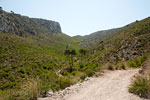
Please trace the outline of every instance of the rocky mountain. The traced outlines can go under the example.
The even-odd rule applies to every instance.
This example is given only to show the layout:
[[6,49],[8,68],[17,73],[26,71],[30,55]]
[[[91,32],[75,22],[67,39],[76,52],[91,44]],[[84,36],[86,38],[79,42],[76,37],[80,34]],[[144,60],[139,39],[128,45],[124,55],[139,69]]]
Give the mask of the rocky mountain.
[[44,34],[55,33],[62,33],[60,24],[57,22],[52,21],[43,19],[32,18],[26,17],[28,16],[23,16],[19,14],[15,14],[14,12],[8,13],[10,12],[6,12],[1,9],[0,10],[0,32],[5,32],[14,33],[21,36],[27,36],[28,34],[32,34],[34,35],[42,33]]
[[[34,85],[38,91],[39,96],[46,96],[46,92],[51,89],[56,90],[63,89],[68,86],[74,83],[67,80],[70,79],[65,77],[61,77],[56,73],[59,71],[69,66],[67,62],[66,58],[64,55],[64,50],[65,52],[67,46],[74,49],[79,51],[80,48],[78,44],[80,40],[75,39],[63,33],[62,34],[61,28],[59,23],[57,22],[41,19],[31,18],[17,14],[13,13],[14,12],[9,13],[2,10],[0,10],[0,100],[36,100],[38,99],[33,98],[32,94],[35,88],[34,89]],[[30,84],[35,83],[33,86],[29,86]],[[25,90],[33,91],[29,93],[29,92]],[[62,80],[61,84],[59,84],[61,79]]]

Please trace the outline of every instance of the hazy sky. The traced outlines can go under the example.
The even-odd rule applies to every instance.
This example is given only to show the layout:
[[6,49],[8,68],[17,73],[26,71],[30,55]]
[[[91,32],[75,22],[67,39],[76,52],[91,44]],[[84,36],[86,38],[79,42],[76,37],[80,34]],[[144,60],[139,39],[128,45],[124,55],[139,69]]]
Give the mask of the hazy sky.
[[61,24],[62,30],[65,33],[71,36],[78,35],[82,35],[89,34],[96,31],[118,27],[123,26],[136,20],[139,20],[144,18],[150,16],[150,0],[0,0],[0,6],[4,8],[3,9],[7,11],[11,11],[11,10],[17,13],[31,17],[40,18],[57,21]]

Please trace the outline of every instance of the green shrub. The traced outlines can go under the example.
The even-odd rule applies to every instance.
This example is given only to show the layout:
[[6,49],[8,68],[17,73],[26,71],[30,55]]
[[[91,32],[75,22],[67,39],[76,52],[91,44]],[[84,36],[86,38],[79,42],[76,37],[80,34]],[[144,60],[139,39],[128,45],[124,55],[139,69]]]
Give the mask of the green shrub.
[[54,91],[58,91],[60,88],[59,84],[53,83],[50,88]]
[[4,71],[0,70],[0,77],[4,77],[4,78],[8,77],[8,73]]
[[11,67],[6,67],[2,69],[4,70],[2,71],[8,72],[12,70]]
[[129,67],[137,68],[141,67],[144,62],[146,61],[147,57],[147,55],[144,55],[138,58],[134,58],[134,59],[129,61],[128,64]]
[[136,63],[132,60],[128,62],[128,66],[131,67],[136,68],[137,67]]
[[126,67],[125,62],[121,61],[116,65],[115,69],[118,70],[124,69],[125,71]]
[[80,64],[79,68],[80,66],[80,69],[84,68],[84,65],[82,64]]
[[107,67],[108,70],[114,70],[114,68],[112,64],[110,62]]
[[78,71],[73,71],[71,74],[74,76],[78,74],[79,73],[81,72]]
[[141,58],[140,56],[141,63],[143,63],[147,60],[148,56],[149,55],[144,54]]
[[68,71],[65,71],[61,74],[65,76],[69,75],[69,72]]
[[5,89],[7,90],[0,90],[0,100],[23,100],[27,100],[25,98],[23,99],[23,97],[20,99],[19,98],[17,93],[15,93],[19,91],[17,90],[9,89],[11,90]]
[[136,94],[143,97],[147,97],[150,96],[150,79],[149,81],[148,77],[137,77],[135,81],[133,82],[129,88],[129,92]]
[[61,89],[66,89],[64,88],[68,87],[73,84],[69,78],[65,78],[61,77],[59,79],[59,84]]
[[99,66],[95,68],[95,72],[100,72],[102,70],[102,66]]
[[83,80],[86,78],[86,75],[84,74],[80,76],[80,79]]
[[120,68],[125,70],[126,68],[126,66],[124,62],[121,62],[120,67]]
[[120,68],[121,67],[117,64],[115,67],[116,70],[119,70]]
[[6,82],[8,83],[4,83],[4,84],[0,86],[0,89],[4,90],[5,89],[9,89],[15,86],[17,84],[14,82]]
[[89,77],[93,76],[95,72],[93,70],[89,69],[88,68],[85,72],[88,77]]
[[129,68],[130,67],[136,68],[141,67],[142,64],[140,59],[136,58],[134,58],[134,59],[129,61],[128,64]]

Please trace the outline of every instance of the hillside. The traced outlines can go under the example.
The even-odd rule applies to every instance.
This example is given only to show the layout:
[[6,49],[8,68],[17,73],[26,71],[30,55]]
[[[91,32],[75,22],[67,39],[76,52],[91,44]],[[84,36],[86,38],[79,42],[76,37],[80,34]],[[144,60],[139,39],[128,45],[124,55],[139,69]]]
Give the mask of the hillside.
[[[82,82],[86,77],[90,77],[100,72],[104,69],[108,69],[113,70],[114,68],[119,69],[126,69],[126,64],[131,61],[133,66],[131,67],[138,67],[142,65],[145,60],[145,55],[149,54],[150,44],[150,19],[149,17],[140,21],[135,22],[125,26],[125,27],[108,30],[100,31],[94,33],[86,36],[81,36],[71,37],[63,33],[62,34],[60,23],[52,21],[43,19],[31,18],[20,15],[13,12],[9,13],[4,11],[1,8],[0,13],[0,100],[35,100],[39,97],[46,97],[48,90],[55,91],[59,91],[76,83],[80,81]],[[81,46],[87,48],[87,49],[79,47]]]
[[[81,41],[80,40],[71,38],[71,37],[63,33],[62,33],[60,24],[57,22],[52,21],[43,19],[34,18],[30,18],[26,16],[23,16],[19,14],[15,14],[15,13],[11,11],[11,13],[5,11],[1,9],[0,10],[0,31],[2,35],[1,38],[5,35],[4,34],[5,32],[8,38],[17,35],[22,37],[18,37],[17,39],[21,39],[19,38],[24,37],[23,39],[26,41],[35,42],[31,44],[46,47],[50,49],[48,50],[52,52],[50,53],[55,53],[55,54],[59,53],[58,55],[62,54],[62,52],[60,51],[64,50],[67,45],[72,45],[72,44],[78,48],[79,46],[76,44]],[[7,41],[3,41],[4,43]],[[10,33],[10,35],[7,34]],[[14,35],[11,34],[16,34]],[[13,42],[13,39],[12,40]]]
[[19,14],[15,14],[14,12],[8,13],[10,12],[6,12],[1,9],[0,10],[0,32],[7,32],[14,33],[16,34],[24,37],[30,34],[36,35],[39,34],[47,34],[58,33],[62,33],[60,25],[58,22],[56,22],[48,20],[34,18],[30,18],[26,16],[23,16]]
[[137,21],[129,25],[124,29],[123,29],[119,32],[106,40],[95,45],[94,49],[91,49],[91,51],[95,54],[92,54],[94,59],[99,62],[117,62],[123,60],[123,61],[127,61],[133,59],[133,58],[142,56],[144,54],[149,53],[150,45],[150,19],[149,17],[140,21]]
[[89,47],[94,45],[109,38],[115,34],[116,34],[124,28],[125,27],[119,28],[118,28],[107,30],[99,31],[89,34],[91,35],[80,36],[80,35],[72,37],[78,39],[82,40],[84,41],[79,44],[83,47]]
[[[81,41],[77,39],[75,39],[61,32],[61,28],[58,22],[50,21],[48,20],[31,18],[19,15],[20,14],[9,13],[2,10],[0,10],[0,100],[28,100],[33,97],[31,92],[35,85],[37,90],[38,88],[39,90],[39,96],[45,96],[47,91],[50,89],[57,90],[64,88],[74,83],[67,78],[65,77],[60,77],[57,74],[58,71],[68,67],[69,65],[66,60],[66,57],[64,56],[64,52],[67,46],[72,49],[79,50],[80,48],[81,47],[77,44]],[[58,80],[63,82],[60,82],[61,84],[58,83]]]

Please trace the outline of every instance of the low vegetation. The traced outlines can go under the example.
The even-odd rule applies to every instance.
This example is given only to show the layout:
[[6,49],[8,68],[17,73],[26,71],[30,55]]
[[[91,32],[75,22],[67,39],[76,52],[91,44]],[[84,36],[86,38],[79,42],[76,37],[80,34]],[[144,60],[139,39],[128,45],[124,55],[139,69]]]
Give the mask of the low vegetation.
[[145,98],[149,98],[150,100],[150,65],[149,58],[142,66],[142,71],[141,69],[139,75],[136,76],[129,88],[129,92],[130,92]]
[[[114,35],[101,42],[94,45],[87,49],[79,47],[79,44],[81,44],[81,40],[75,39],[68,36],[62,33],[60,34],[44,34],[40,33],[36,34],[29,34],[22,36],[24,33],[20,35],[5,32],[5,33],[0,32],[0,100],[35,100],[39,97],[46,97],[46,92],[50,90],[54,91],[58,91],[64,89],[69,86],[83,80],[87,77],[92,77],[95,73],[104,69],[115,70],[124,70],[128,68],[139,68],[143,66],[147,60],[148,56],[142,54],[149,54],[150,46],[150,36],[149,32],[150,22],[150,17],[145,19],[128,25],[124,28],[118,31],[118,33],[114,32]],[[150,84],[149,79],[150,75],[150,71],[148,72],[144,71],[144,75],[136,77],[135,81],[131,85],[129,91],[138,95],[149,98],[150,88]]]
[[118,70],[124,69],[123,70],[127,69],[128,66],[127,66],[126,62],[121,61],[116,65],[115,69]]
[[137,76],[133,83],[131,85],[129,89],[129,92],[136,94],[142,97],[149,98],[150,98],[150,80],[149,79],[150,75],[148,76]]
[[[57,91],[65,88],[71,85],[83,80],[87,77],[94,75],[94,73],[101,70],[101,66],[99,63],[95,62],[90,63],[86,60],[85,59],[87,55],[85,54],[86,50],[81,49],[75,44],[79,41],[74,39],[72,40],[68,36],[58,34],[55,38],[61,39],[59,42],[59,40],[54,43],[48,43],[49,39],[48,38],[44,37],[40,37],[40,43],[37,35],[32,38],[30,36],[26,38],[21,37],[14,34],[0,33],[0,43],[1,41],[0,48],[0,100],[36,100],[38,96],[39,97],[43,97],[46,96],[46,92],[49,90]],[[71,43],[66,51],[66,48],[65,48],[68,44],[68,42],[65,43],[65,40],[70,41],[70,42]],[[68,37],[70,39],[64,39]],[[43,40],[47,39],[47,41]],[[8,96],[3,96],[6,95]]]
[[147,55],[144,55],[138,58],[137,57],[132,60],[131,59],[128,63],[128,66],[134,68],[138,68],[142,66],[143,64],[147,59]]

